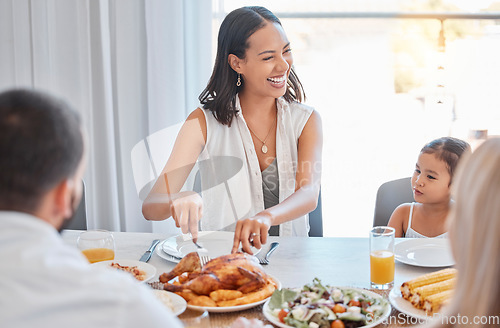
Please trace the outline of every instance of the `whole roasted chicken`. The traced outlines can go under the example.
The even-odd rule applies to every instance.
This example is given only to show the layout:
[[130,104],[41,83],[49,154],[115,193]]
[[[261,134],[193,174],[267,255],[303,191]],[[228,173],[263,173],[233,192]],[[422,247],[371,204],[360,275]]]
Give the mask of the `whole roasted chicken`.
[[[160,275],[160,282],[164,283],[164,289],[173,292],[180,292],[184,290],[190,290],[199,295],[208,295],[213,291],[221,289],[239,290],[243,293],[248,293],[263,287],[266,283],[267,276],[256,258],[248,254],[238,253],[221,256],[211,260],[202,268],[200,264],[199,256],[195,251],[186,255],[171,272]],[[169,281],[186,272],[188,273],[188,281],[182,284],[178,285],[168,283]]]

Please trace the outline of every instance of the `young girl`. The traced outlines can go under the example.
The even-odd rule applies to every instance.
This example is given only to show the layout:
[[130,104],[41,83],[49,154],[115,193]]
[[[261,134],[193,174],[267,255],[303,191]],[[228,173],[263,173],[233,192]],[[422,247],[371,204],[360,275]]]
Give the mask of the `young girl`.
[[446,218],[449,211],[451,202],[450,189],[454,172],[458,162],[463,153],[471,149],[466,142],[455,138],[445,137],[432,141],[423,147],[419,155],[411,181],[415,202],[402,204],[395,209],[389,221],[388,225],[396,229],[395,236],[411,238],[440,237],[447,237]]
[[[258,248],[267,241],[268,231],[271,226],[278,226],[279,236],[308,236],[309,225],[307,214],[315,209],[319,193],[321,168],[322,130],[320,117],[317,112],[300,102],[305,98],[302,86],[293,68],[293,60],[290,43],[278,18],[264,7],[244,7],[235,10],[227,15],[220,27],[216,58],[212,76],[206,88],[199,97],[202,106],[191,113],[180,131],[169,159],[159,178],[143,204],[143,216],[149,220],[163,220],[172,216],[183,233],[191,232],[194,240],[198,236],[198,223],[203,231],[235,229],[232,251],[237,251],[240,242],[244,251],[251,253],[251,244]],[[192,168],[199,158],[201,177],[202,195],[192,191],[179,192]],[[240,164],[235,175],[226,177],[232,170],[215,159],[235,159]],[[208,186],[209,179],[220,181],[216,185]]]
[[443,310],[442,315],[443,320],[436,320],[434,327],[499,327],[500,317],[500,242],[500,138],[495,138],[484,141],[482,145],[477,148],[471,156],[467,156],[459,166],[452,193],[456,202],[450,212],[450,245],[455,259],[458,272],[457,281],[453,296],[448,306]]

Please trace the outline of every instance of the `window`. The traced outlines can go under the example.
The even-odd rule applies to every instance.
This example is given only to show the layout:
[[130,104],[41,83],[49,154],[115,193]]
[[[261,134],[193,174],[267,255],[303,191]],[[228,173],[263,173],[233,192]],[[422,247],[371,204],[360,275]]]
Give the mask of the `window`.
[[[469,141],[473,147],[488,135],[500,135],[500,66],[497,61],[500,56],[500,19],[444,19],[445,49],[438,50],[441,23],[438,19],[376,18],[390,12],[461,12],[480,8],[459,7],[472,4],[466,1],[433,2],[415,1],[370,1],[306,1],[275,0],[271,1],[214,1],[214,45],[219,25],[225,14],[236,8],[246,5],[262,5],[273,11],[281,20],[292,45],[296,69],[308,96],[307,104],[314,106],[322,116],[324,129],[323,169],[322,184],[324,236],[353,236],[366,237],[373,218],[376,191],[384,181],[411,176],[419,150],[424,144],[436,138],[449,135]],[[318,17],[314,14],[327,12],[365,14],[365,18]],[[482,8],[487,8],[491,1],[473,2]]]

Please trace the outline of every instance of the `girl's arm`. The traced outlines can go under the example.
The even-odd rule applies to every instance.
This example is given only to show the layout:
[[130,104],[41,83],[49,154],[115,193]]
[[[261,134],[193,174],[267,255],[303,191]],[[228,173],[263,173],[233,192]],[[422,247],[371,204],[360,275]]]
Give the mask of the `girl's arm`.
[[205,117],[201,109],[199,108],[190,114],[181,128],[177,137],[171,154],[165,166],[147,197],[143,203],[142,210],[144,217],[148,220],[153,220],[157,221],[166,219],[171,216],[175,219],[177,227],[181,227],[183,233],[191,232],[196,239],[197,235],[197,228],[198,222],[201,217],[202,205],[201,197],[196,193],[191,191],[179,192],[197,160],[206,142],[207,132]]
[[236,252],[241,241],[244,251],[251,254],[250,235],[253,233],[260,234],[260,238],[253,238],[253,244],[256,248],[260,248],[262,244],[266,243],[268,231],[270,226],[277,225],[297,218],[311,212],[316,208],[319,194],[321,179],[322,147],[323,142],[321,118],[317,112],[313,111],[304,128],[298,141],[298,157],[295,192],[282,202],[259,213],[253,217],[238,221],[236,227],[232,252]]
[[404,237],[405,227],[405,222],[408,217],[409,213],[408,208],[409,205],[405,203],[398,206],[393,212],[389,220],[388,225],[390,227],[394,228],[395,230],[395,236],[396,238],[400,237]]

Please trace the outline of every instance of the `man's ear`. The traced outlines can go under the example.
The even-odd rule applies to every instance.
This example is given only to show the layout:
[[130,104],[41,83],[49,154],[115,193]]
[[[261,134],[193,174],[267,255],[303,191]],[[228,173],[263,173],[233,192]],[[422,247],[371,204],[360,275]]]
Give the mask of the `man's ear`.
[[228,57],[228,63],[233,70],[238,73],[241,73],[241,67],[242,59],[233,54],[229,54]]
[[73,180],[66,179],[59,183],[56,187],[54,191],[54,202],[55,208],[54,206],[55,215],[59,215],[65,218],[69,218],[72,214],[72,204],[71,200],[73,192],[74,184]]

